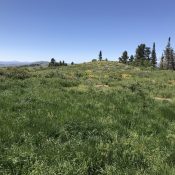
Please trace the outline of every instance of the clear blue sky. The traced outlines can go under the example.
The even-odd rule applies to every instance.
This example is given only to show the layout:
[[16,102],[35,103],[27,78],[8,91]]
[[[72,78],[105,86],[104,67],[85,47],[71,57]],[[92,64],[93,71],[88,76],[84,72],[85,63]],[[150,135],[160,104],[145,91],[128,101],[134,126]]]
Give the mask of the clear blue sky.
[[115,60],[119,57],[124,50],[128,50],[129,54],[134,54],[137,45],[141,43],[146,43],[149,47],[155,41],[159,57],[167,43],[168,37],[172,36],[172,44],[174,47],[175,37],[175,0],[0,0],[0,61],[16,60],[21,61],[29,61],[48,60],[52,57],[56,58],[56,60],[64,60],[68,62],[82,62],[90,60],[97,57],[99,50],[103,50],[103,57]]

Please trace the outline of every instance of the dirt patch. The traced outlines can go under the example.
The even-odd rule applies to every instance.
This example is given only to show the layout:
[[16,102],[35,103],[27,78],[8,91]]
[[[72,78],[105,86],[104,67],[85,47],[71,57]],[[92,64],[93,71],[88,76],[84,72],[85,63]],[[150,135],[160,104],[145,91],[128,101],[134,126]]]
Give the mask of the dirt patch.
[[128,79],[132,76],[129,74],[121,74],[122,78],[124,79]]
[[172,99],[168,98],[158,97],[154,97],[155,100],[161,101],[165,101],[172,102]]
[[168,84],[175,85],[175,80],[170,80],[169,79]]
[[94,87],[101,88],[109,88],[109,85],[97,85]]
[[85,85],[81,84],[80,85],[76,87],[71,87],[67,89],[72,90],[73,90],[81,92],[87,92],[89,89],[89,87]]

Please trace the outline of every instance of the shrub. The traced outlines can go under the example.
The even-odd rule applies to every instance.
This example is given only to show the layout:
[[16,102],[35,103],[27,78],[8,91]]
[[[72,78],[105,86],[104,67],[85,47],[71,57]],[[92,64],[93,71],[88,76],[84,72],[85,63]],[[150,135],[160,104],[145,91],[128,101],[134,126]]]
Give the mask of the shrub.
[[0,70],[0,75],[8,78],[21,79],[23,80],[24,79],[31,77],[31,75],[27,70],[16,68],[8,68],[4,70]]
[[62,80],[59,82],[62,87],[74,87],[79,85],[79,81],[71,80]]

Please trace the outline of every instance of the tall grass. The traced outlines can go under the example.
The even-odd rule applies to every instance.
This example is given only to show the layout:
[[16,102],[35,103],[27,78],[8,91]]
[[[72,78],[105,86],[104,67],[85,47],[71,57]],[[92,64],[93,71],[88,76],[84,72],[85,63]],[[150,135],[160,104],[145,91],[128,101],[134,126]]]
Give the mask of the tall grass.
[[11,76],[7,76],[11,70],[1,70],[0,80],[0,174],[5,175],[9,174],[44,175],[52,174],[73,175],[96,175],[100,174],[107,175],[111,175],[116,174],[121,175],[126,174],[130,175],[137,174],[175,174],[175,109],[175,89],[173,83],[167,82],[175,80],[175,73],[170,71],[142,70],[112,62],[92,63],[65,67],[57,69],[25,70],[18,69],[14,71],[20,72],[24,71],[28,76],[24,78],[18,78],[15,73]]

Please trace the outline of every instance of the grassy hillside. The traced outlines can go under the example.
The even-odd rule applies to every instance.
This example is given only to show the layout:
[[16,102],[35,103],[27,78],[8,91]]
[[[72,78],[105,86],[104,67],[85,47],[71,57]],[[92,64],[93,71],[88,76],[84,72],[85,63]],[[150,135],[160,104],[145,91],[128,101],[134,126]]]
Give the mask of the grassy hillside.
[[35,68],[17,69],[12,68],[6,69],[0,69],[0,174],[5,175],[100,175],[144,175],[148,174],[152,175],[171,175],[175,174],[175,72],[171,71],[163,71],[137,68],[113,62],[97,62],[70,66],[53,69],[47,68],[33,69]]

